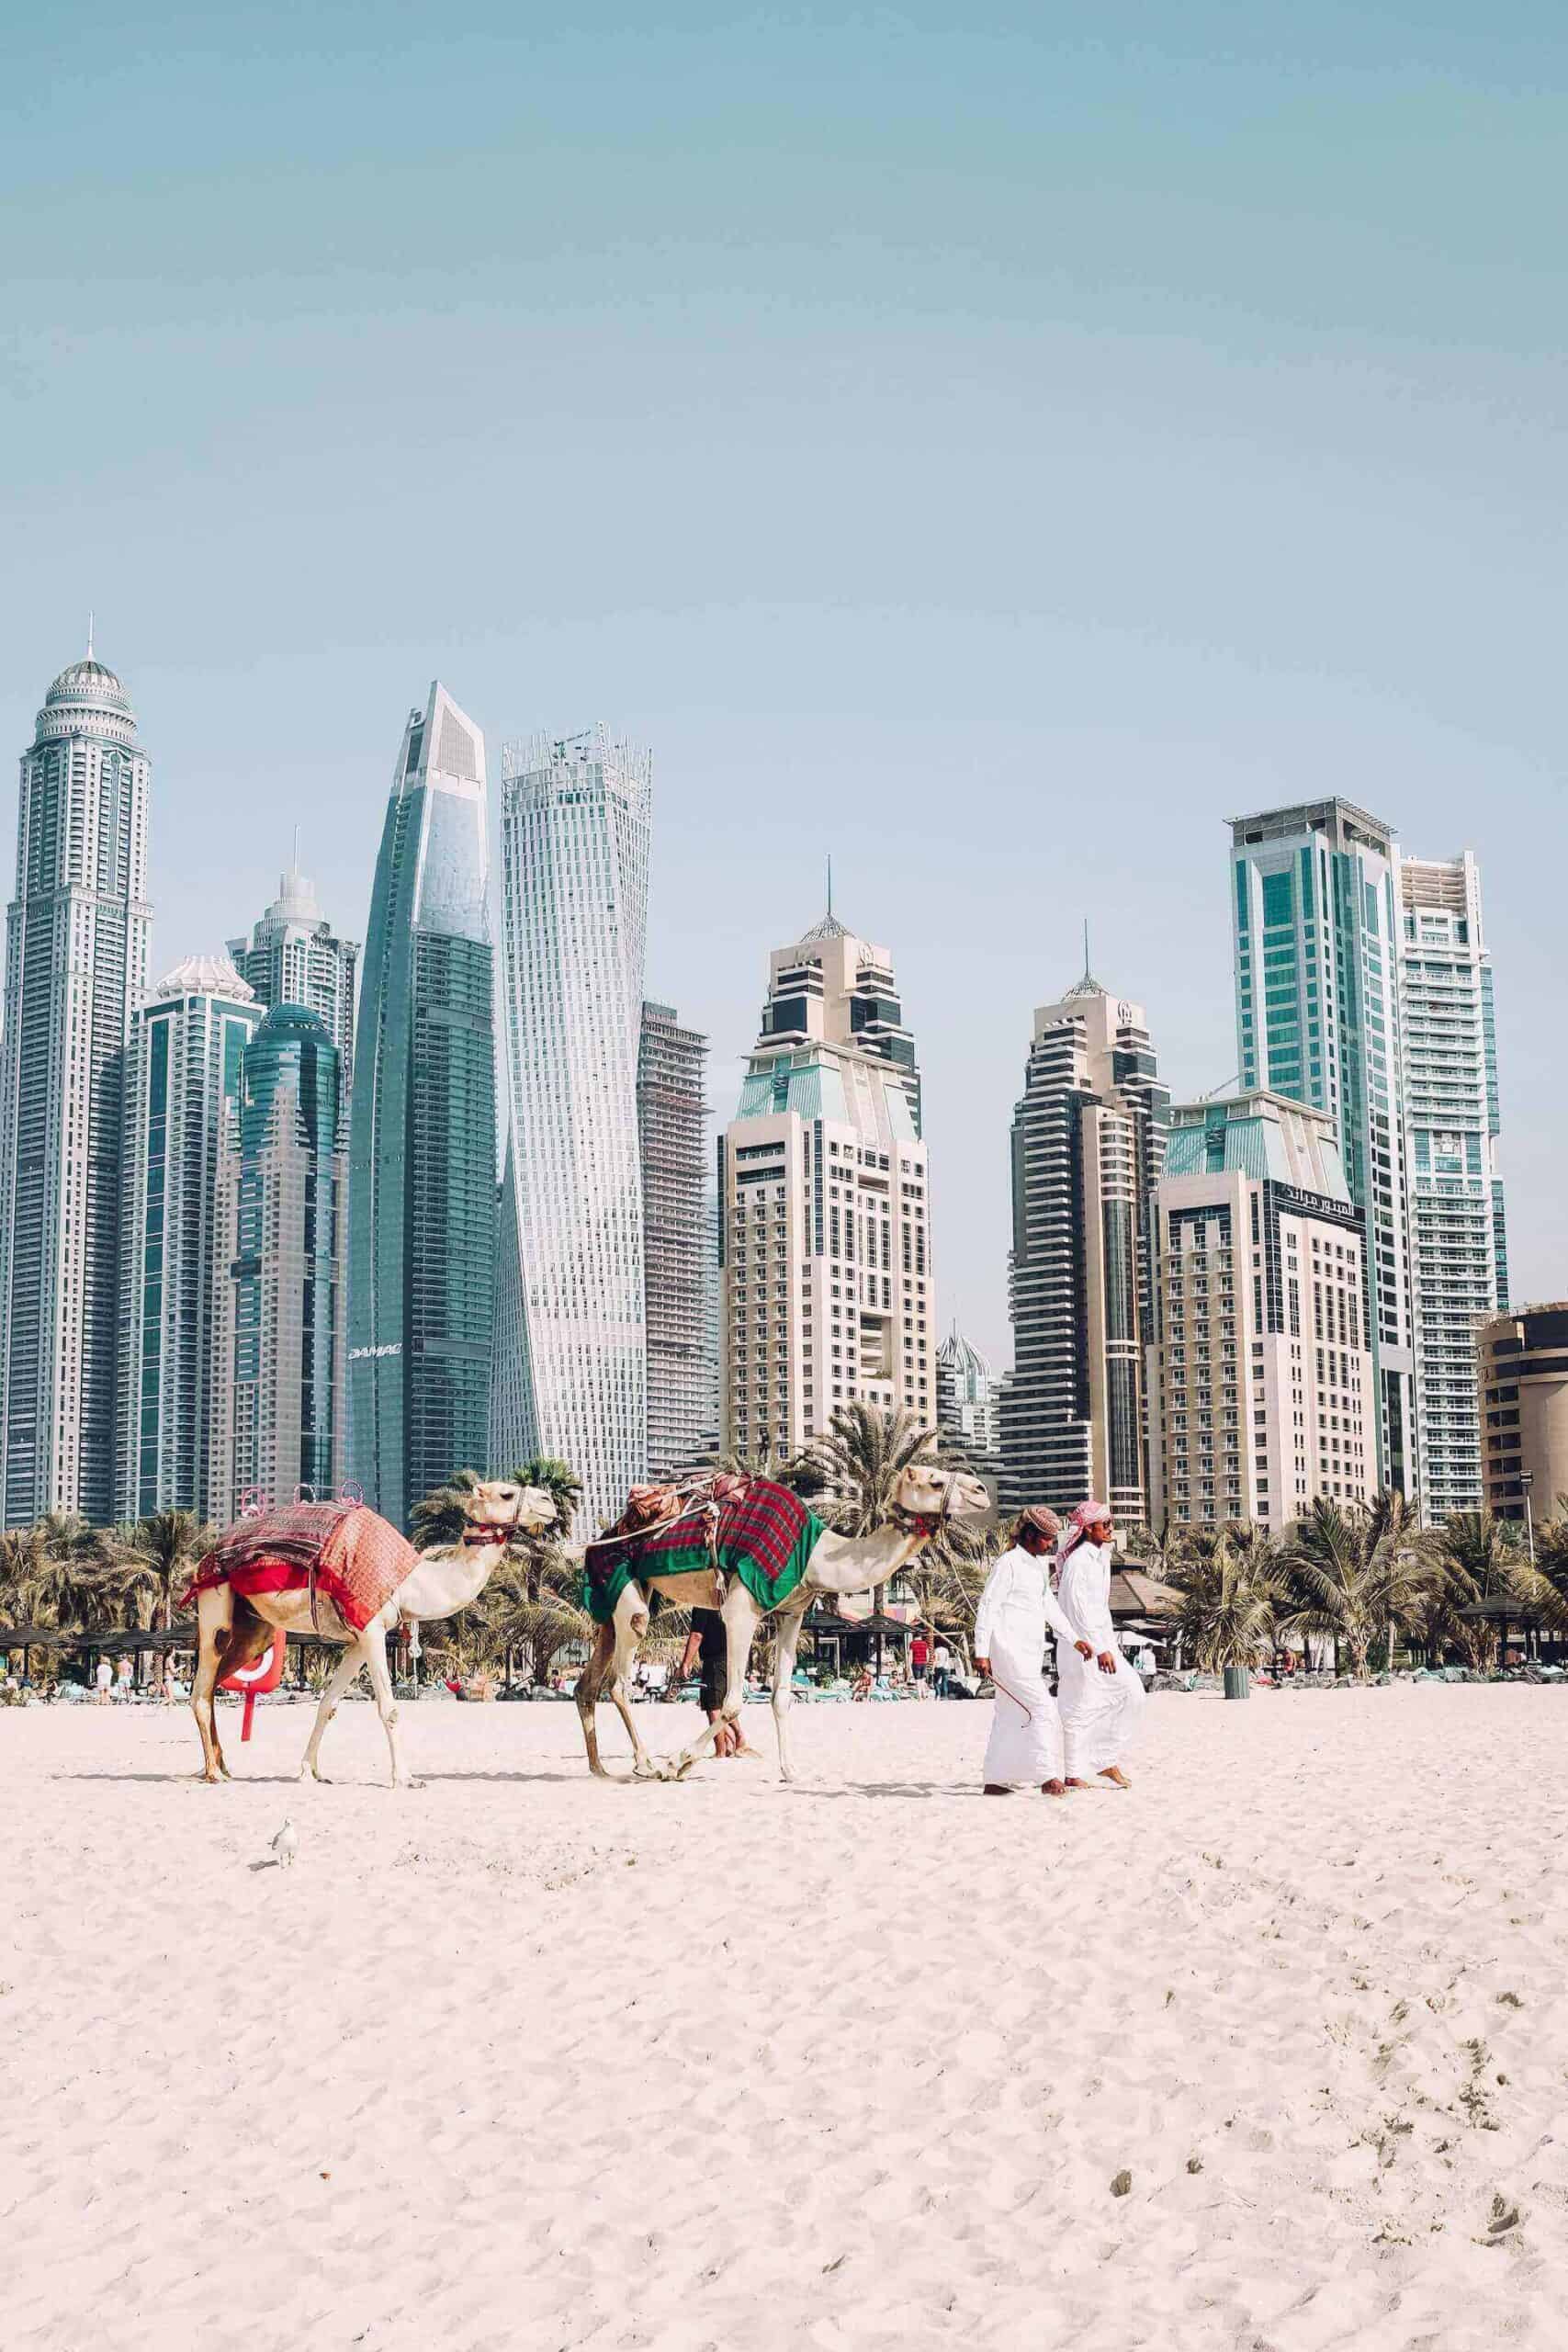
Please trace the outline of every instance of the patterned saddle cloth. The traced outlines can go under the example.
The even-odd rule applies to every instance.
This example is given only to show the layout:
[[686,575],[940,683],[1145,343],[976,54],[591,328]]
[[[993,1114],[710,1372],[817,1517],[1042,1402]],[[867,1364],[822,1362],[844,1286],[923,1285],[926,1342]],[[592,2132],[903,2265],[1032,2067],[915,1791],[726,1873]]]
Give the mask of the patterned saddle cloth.
[[187,1605],[199,1591],[225,1583],[243,1596],[306,1589],[312,1582],[352,1630],[361,1632],[394,1596],[420,1557],[405,1537],[367,1506],[329,1502],[285,1506],[239,1521],[227,1530],[203,1561],[180,1605]]
[[671,1496],[677,1515],[647,1526],[648,1490],[637,1489],[617,1529],[586,1548],[583,1577],[583,1603],[597,1623],[608,1623],[627,1583],[717,1572],[739,1579],[766,1611],[777,1607],[797,1589],[824,1525],[788,1488],[761,1478],[717,1476],[688,1494]]

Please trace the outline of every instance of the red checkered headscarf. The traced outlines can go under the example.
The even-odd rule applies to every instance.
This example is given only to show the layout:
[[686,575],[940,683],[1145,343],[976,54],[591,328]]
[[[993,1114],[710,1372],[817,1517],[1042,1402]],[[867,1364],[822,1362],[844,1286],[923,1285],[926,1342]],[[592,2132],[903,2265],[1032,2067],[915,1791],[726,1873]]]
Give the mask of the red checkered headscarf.
[[1080,1544],[1086,1540],[1089,1528],[1100,1521],[1111,1520],[1112,1516],[1109,1506],[1098,1500],[1090,1499],[1078,1505],[1068,1517],[1068,1531],[1058,1551],[1057,1565],[1059,1569]]

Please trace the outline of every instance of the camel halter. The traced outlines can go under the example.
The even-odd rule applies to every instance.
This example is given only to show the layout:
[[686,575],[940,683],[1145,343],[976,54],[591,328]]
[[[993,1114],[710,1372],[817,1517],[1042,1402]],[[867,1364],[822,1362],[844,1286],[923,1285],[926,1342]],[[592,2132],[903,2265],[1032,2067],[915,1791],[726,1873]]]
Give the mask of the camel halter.
[[893,1514],[897,1522],[907,1531],[923,1536],[928,1540],[933,1540],[950,1521],[958,1470],[946,1473],[941,1505],[935,1513],[919,1513],[911,1511],[895,1501]]

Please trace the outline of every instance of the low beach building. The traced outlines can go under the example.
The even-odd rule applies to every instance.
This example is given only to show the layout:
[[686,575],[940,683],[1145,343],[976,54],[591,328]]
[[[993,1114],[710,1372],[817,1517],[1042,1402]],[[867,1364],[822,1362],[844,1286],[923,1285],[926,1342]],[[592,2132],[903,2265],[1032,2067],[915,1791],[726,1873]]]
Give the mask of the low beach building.
[[1481,1412],[1484,1441],[1485,1507],[1497,1517],[1523,1521],[1528,1494],[1537,1519],[1554,1513],[1559,1497],[1568,1493],[1568,1299],[1498,1315],[1483,1324],[1479,1337]]

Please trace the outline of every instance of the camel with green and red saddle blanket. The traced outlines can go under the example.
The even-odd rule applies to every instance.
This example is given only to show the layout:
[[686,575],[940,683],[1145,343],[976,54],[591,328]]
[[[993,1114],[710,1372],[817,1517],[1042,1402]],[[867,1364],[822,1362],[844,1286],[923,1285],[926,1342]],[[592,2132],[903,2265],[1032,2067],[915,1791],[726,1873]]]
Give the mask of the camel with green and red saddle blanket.
[[466,1497],[464,1531],[458,1544],[418,1552],[390,1523],[363,1505],[338,1501],[287,1505],[241,1521],[226,1531],[201,1564],[184,1600],[196,1598],[199,1652],[190,1699],[202,1741],[205,1781],[228,1778],[214,1716],[213,1693],[220,1680],[263,1655],[278,1631],[316,1634],[344,1647],[344,1655],[324,1688],[299,1777],[321,1779],[317,1759],[323,1733],[345,1688],[367,1668],[388,1742],[393,1786],[413,1786],[402,1770],[398,1743],[398,1717],[386,1651],[387,1636],[405,1621],[415,1625],[449,1617],[478,1598],[515,1536],[550,1525],[557,1516],[554,1499],[542,1489],[502,1480],[478,1483]]
[[584,1600],[599,1629],[594,1649],[575,1691],[592,1772],[607,1778],[600,1758],[594,1709],[603,1695],[615,1703],[633,1744],[635,1778],[680,1779],[713,1749],[720,1724],[710,1724],[692,1746],[668,1760],[651,1758],[642,1743],[626,1697],[626,1683],[650,1620],[650,1595],[721,1611],[727,1636],[727,1687],[719,1723],[732,1725],[739,1716],[752,1641],[763,1618],[776,1618],[773,1703],[782,1779],[795,1778],[786,1722],[802,1622],[814,1600],[865,1594],[891,1580],[947,1521],[978,1518],[990,1508],[982,1481],[965,1472],[918,1462],[903,1470],[889,1521],[864,1536],[840,1535],[825,1526],[796,1496],[774,1482],[747,1476],[708,1476],[695,1486],[636,1489],[622,1521],[584,1555]]

